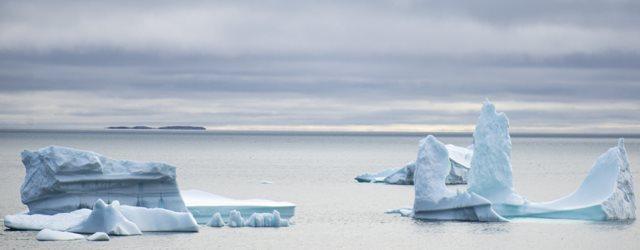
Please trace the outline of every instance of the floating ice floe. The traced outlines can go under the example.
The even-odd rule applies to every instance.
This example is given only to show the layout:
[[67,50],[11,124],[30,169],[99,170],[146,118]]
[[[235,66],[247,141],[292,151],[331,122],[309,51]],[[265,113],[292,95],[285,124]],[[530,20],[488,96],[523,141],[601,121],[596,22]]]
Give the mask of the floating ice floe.
[[124,236],[131,235],[140,235],[142,233],[138,226],[126,218],[117,208],[120,204],[116,201],[109,205],[100,199],[98,199],[95,204],[91,213],[88,217],[77,225],[67,229],[71,232],[82,233],[89,233],[104,232],[110,235],[120,235]]
[[204,224],[208,222],[215,213],[220,213],[223,218],[228,218],[232,217],[230,211],[235,210],[243,214],[264,213],[270,213],[275,210],[279,212],[282,218],[288,219],[294,216],[295,208],[295,204],[288,202],[279,202],[261,199],[247,199],[245,200],[233,199],[198,190],[182,190],[181,194],[188,209],[199,224]]
[[21,194],[22,202],[29,207],[29,213],[36,214],[48,214],[65,213],[84,208],[90,208],[99,198],[108,201],[117,200],[126,205],[145,207],[156,207],[181,212],[187,211],[176,183],[176,176],[175,167],[162,163],[142,163],[120,160],[114,160],[93,152],[57,146],[49,146],[36,151],[22,151],[22,161],[26,168],[26,175],[21,188]]
[[107,233],[101,232],[97,232],[91,235],[86,238],[89,241],[109,241],[110,239],[110,238]]
[[506,221],[491,208],[491,202],[484,198],[472,192],[455,192],[448,189],[445,183],[446,178],[450,170],[451,166],[447,148],[433,136],[430,135],[421,141],[416,163],[415,180],[415,197],[413,211],[413,217],[418,219],[439,220],[482,221]]
[[64,231],[73,226],[77,225],[88,217],[91,213],[91,209],[81,209],[67,213],[59,213],[54,215],[28,214],[27,212],[13,215],[6,215],[4,218],[4,223],[5,227],[17,230],[40,230],[47,229],[60,231]]
[[598,158],[584,181],[574,193],[551,202],[531,202],[514,191],[511,161],[511,144],[508,119],[505,114],[496,112],[494,105],[487,101],[483,106],[474,134],[474,151],[469,174],[469,183],[467,191],[454,193],[448,190],[443,182],[450,166],[447,161],[449,151],[433,136],[429,136],[421,142],[415,174],[415,198],[413,210],[405,209],[391,210],[387,213],[399,213],[419,219],[442,220],[458,220],[501,221],[512,218],[525,217],[561,219],[596,220],[624,220],[635,219],[635,197],[629,163],[623,139],[620,139],[617,146],[610,149]]
[[43,229],[36,235],[36,239],[40,241],[63,241],[78,240],[85,239],[85,237],[84,236],[79,234],[61,231],[47,229]]
[[[459,147],[451,144],[447,144],[446,147],[449,152],[450,156],[449,158],[451,167],[449,173],[446,178],[446,184],[466,184],[467,180],[467,173],[470,167],[470,162],[473,152],[470,148]],[[380,172],[371,174],[367,173],[360,175],[355,178],[358,182],[383,183],[401,185],[414,185],[414,180],[415,162],[412,162],[401,168],[397,168],[387,169]]]
[[[119,213],[128,221],[134,224],[140,231],[171,232],[198,232],[198,226],[194,218],[187,212],[178,212],[157,208],[149,208],[120,205],[118,201],[114,201],[108,206],[103,201],[98,200],[94,206],[98,208],[98,211],[93,211],[89,209],[82,209],[66,213],[61,213],[53,215],[30,214],[24,213],[13,215],[8,215],[4,217],[4,223],[6,227],[19,230],[38,230],[47,229],[63,231],[73,231],[87,233],[103,231],[108,232],[100,228],[108,228],[113,224],[115,219],[122,219],[116,214]],[[95,215],[92,223],[94,227],[89,228],[87,223],[92,213],[106,213],[102,210],[108,209],[104,206],[111,207],[107,210],[113,209],[117,211],[110,211],[105,214],[112,217],[103,220]],[[84,223],[82,227],[80,225]]]

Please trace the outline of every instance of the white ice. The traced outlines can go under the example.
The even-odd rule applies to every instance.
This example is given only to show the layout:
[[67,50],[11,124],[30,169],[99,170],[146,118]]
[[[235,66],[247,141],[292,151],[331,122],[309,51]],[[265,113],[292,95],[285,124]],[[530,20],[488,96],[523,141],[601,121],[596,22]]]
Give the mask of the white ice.
[[206,223],[207,226],[212,227],[223,227],[225,224],[221,215],[219,212],[215,212],[217,213],[214,213],[210,220]]
[[60,231],[47,229],[43,229],[36,235],[36,239],[40,241],[62,241],[79,240],[84,239],[86,238],[82,235],[74,233]]
[[86,238],[89,241],[109,241],[110,239],[110,238],[107,233],[101,232],[97,232],[91,235]]
[[294,217],[295,208],[295,204],[288,202],[279,202],[261,199],[247,199],[243,200],[239,199],[233,199],[213,194],[199,190],[181,190],[182,197],[188,209],[193,215],[196,220],[199,224],[204,224],[209,221],[212,215],[219,212],[224,217],[229,217],[232,210],[237,210],[243,214],[264,213],[269,213],[275,210],[279,212],[284,219]]
[[120,160],[114,160],[93,152],[57,146],[49,146],[36,151],[23,151],[21,155],[26,171],[24,182],[21,187],[21,194],[22,202],[29,207],[29,212],[33,214],[53,214],[72,211],[84,208],[90,208],[99,198],[108,201],[119,200],[122,204],[145,207],[157,207],[180,212],[187,212],[186,208],[180,196],[176,181],[176,171],[175,167],[162,163],[142,163]]
[[622,138],[617,146],[612,148],[598,158],[585,180],[575,192],[562,198],[548,202],[531,202],[514,192],[512,176],[511,155],[511,144],[508,119],[504,113],[497,113],[493,104],[486,101],[474,132],[474,150],[469,177],[468,191],[478,194],[492,202],[493,209],[500,215],[508,218],[519,217],[529,217],[588,220],[620,220],[635,219],[635,198],[631,173],[629,167],[629,163]]
[[502,213],[509,217],[527,217],[573,219],[590,220],[622,220],[635,219],[635,198],[632,179],[623,139],[619,139],[619,145],[610,149],[596,160],[588,175],[576,191],[565,197],[553,201],[537,203],[533,202],[516,207],[504,206]]
[[471,162],[471,167],[468,178],[468,190],[482,196],[495,204],[522,205],[525,201],[522,197],[516,194],[513,189],[513,184],[511,160],[511,142],[509,132],[509,123],[508,119],[504,113],[497,113],[494,105],[487,100],[483,106],[473,134],[474,138],[474,151]]
[[415,177],[415,197],[413,211],[413,217],[418,219],[435,220],[485,221],[506,221],[492,209],[491,204],[488,200],[472,192],[453,192],[447,188],[445,181],[451,167],[447,147],[430,134],[425,139],[421,140],[416,164]]
[[[133,223],[142,231],[187,232],[197,232],[199,228],[195,220],[189,212],[177,212],[169,210],[157,208],[152,208],[136,207],[124,205],[118,205],[116,200],[110,205],[117,210],[129,221]],[[61,213],[53,215],[45,215],[24,213],[5,216],[4,223],[6,227],[19,230],[36,230],[49,229],[63,231],[69,230],[70,228],[78,225],[87,220],[92,212],[90,209],[81,209],[67,213]]]
[[4,225],[8,228],[19,230],[38,230],[47,229],[60,231],[64,231],[73,226],[77,225],[88,217],[91,213],[91,209],[81,209],[67,213],[61,213],[53,215],[47,215],[23,213],[12,215],[6,215],[4,218]]
[[[415,162],[412,162],[401,168],[395,168],[387,169],[377,173],[367,173],[357,176],[355,179],[360,182],[383,183],[401,185],[414,185],[414,180]],[[449,152],[451,168],[446,180],[446,184],[465,184],[467,181],[467,173],[470,167],[470,162],[473,152],[471,149],[448,144],[445,146]]]
[[98,199],[95,204],[91,213],[86,219],[79,224],[68,229],[69,232],[84,233],[104,232],[110,235],[138,235],[142,234],[138,226],[126,218],[124,216],[117,208],[119,205],[116,200],[112,204],[108,205],[100,199]]
[[245,223],[245,221],[240,212],[236,210],[231,210],[229,213],[228,225],[231,227],[243,227]]
[[124,216],[126,218],[138,226],[141,231],[160,232],[198,232],[199,228],[197,223],[193,217],[189,212],[179,212],[158,208],[150,208],[121,205],[117,208]]
[[287,219],[282,219],[279,212],[274,210],[272,213],[253,213],[245,222],[245,226],[250,227],[288,227],[289,223]]

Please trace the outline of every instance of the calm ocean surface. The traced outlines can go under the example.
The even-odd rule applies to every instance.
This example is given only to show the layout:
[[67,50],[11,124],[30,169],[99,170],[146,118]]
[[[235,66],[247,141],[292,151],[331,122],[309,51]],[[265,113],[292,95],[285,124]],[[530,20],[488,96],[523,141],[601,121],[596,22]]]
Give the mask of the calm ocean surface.
[[[0,249],[23,248],[153,248],[306,249],[330,248],[359,249],[386,249],[390,248],[435,249],[640,249],[640,223],[634,223],[543,220],[529,220],[500,223],[423,222],[384,213],[387,209],[412,206],[413,201],[413,186],[400,186],[356,183],[352,178],[361,173],[401,166],[415,159],[419,135],[404,135],[252,134],[187,131],[181,132],[159,131],[0,131],[0,215],[13,214],[27,209],[20,202],[19,188],[25,172],[18,154],[24,149],[36,149],[50,145],[60,145],[95,151],[116,159],[165,162],[176,166],[180,189],[198,189],[235,198],[263,198],[297,203],[295,225],[287,228],[202,228],[199,233],[146,233],[142,236],[115,237],[109,242],[37,242],[34,231],[0,231]],[[588,138],[514,137],[512,152],[515,190],[532,201],[543,201],[558,198],[576,189],[598,156],[617,144],[616,138]],[[637,191],[640,181],[640,139],[626,138],[626,144]],[[446,143],[465,146],[473,142],[469,136],[447,136],[438,138]],[[261,180],[273,181],[270,185],[260,184]]]

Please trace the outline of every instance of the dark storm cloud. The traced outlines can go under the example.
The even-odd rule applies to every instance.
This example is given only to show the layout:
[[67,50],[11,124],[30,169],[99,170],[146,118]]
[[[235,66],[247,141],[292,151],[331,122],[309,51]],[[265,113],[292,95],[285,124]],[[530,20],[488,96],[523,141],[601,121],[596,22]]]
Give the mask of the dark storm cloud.
[[193,122],[209,126],[360,126],[408,126],[400,129],[441,128],[456,125],[472,126],[480,102],[485,97],[501,102],[518,128],[534,124],[540,127],[566,126],[589,123],[581,131],[605,126],[638,132],[640,82],[640,34],[638,30],[640,6],[636,1],[448,1],[295,1],[186,1],[135,1],[88,2],[46,1],[39,2],[5,1],[0,4],[0,126],[8,127],[29,124],[48,126],[98,126],[135,122],[162,124],[178,121]]

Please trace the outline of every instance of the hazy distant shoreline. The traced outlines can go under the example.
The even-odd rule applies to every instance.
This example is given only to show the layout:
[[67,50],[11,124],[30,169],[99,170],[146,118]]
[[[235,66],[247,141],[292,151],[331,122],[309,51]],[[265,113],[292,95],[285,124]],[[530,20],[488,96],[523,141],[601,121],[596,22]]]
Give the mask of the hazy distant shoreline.
[[[15,128],[1,128],[0,132],[35,133],[54,133],[58,132],[65,133],[109,132],[120,133],[172,133],[195,132],[207,134],[234,135],[254,135],[277,136],[284,135],[317,136],[405,136],[409,137],[424,136],[431,134],[440,137],[472,137],[472,132],[404,132],[382,131],[277,131],[255,130],[215,130],[163,129],[109,129],[105,128],[99,129],[67,129]],[[510,137],[551,138],[632,138],[636,139],[640,138],[640,134],[601,133],[545,133],[521,132],[519,133],[513,132]]]
[[130,126],[132,127],[126,126],[112,126],[105,128],[108,129],[112,129],[116,130],[121,129],[127,130],[125,129],[142,130],[154,129],[169,130],[206,130],[206,128],[205,127],[195,126],[164,126],[156,128],[147,126]]

